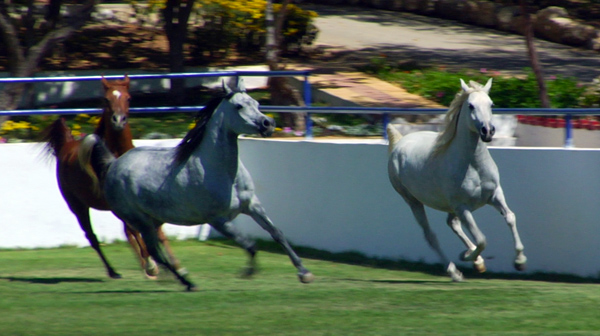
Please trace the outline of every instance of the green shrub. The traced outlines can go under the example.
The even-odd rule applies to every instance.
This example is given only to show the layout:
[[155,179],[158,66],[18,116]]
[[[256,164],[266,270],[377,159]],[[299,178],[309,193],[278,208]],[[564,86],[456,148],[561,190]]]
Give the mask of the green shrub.
[[[460,77],[465,81],[473,80],[483,84],[491,77],[493,77],[493,86],[491,94],[495,107],[508,108],[537,108],[541,107],[536,79],[531,69],[526,69],[525,76],[511,76],[487,69],[471,70],[453,70],[423,66],[416,64],[410,68],[406,68],[406,63],[393,65],[383,57],[372,59],[371,64],[361,69],[384,80],[397,83],[410,92],[420,95],[443,105],[448,106],[460,89],[459,84]],[[566,108],[591,107],[598,103],[598,93],[579,83],[575,79],[556,76],[550,76],[546,82],[550,101],[553,108]]]

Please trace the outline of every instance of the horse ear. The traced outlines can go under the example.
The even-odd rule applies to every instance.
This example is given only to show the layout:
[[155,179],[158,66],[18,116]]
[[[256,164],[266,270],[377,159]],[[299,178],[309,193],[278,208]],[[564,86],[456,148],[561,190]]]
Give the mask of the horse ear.
[[491,88],[492,84],[492,79],[494,78],[489,78],[489,79],[483,88],[483,92],[484,90],[488,95]]
[[105,78],[103,74],[101,76],[101,80],[104,90],[107,90],[109,86],[109,84],[107,80]]
[[245,84],[243,78],[239,77],[237,77],[237,81],[236,86],[238,91],[243,92],[247,91],[246,90]]
[[471,90],[463,80],[461,77],[460,81],[461,87],[465,92],[469,92]]
[[124,84],[126,85],[128,90],[129,90],[130,78],[129,79],[127,72],[124,77]]
[[223,91],[228,95],[232,93],[232,91],[226,83],[224,79],[223,78],[222,83]]

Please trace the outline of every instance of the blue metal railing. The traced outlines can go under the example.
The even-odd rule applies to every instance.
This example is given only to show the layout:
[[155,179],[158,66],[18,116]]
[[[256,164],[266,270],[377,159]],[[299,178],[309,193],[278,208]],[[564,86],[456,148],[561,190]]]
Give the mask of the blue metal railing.
[[[384,133],[383,137],[387,139],[385,128],[390,121],[392,115],[421,115],[425,114],[436,115],[445,113],[447,109],[421,108],[367,107],[320,107],[311,106],[311,87],[308,79],[310,75],[310,71],[219,71],[215,72],[181,73],[149,74],[137,74],[129,75],[130,80],[149,79],[203,77],[248,76],[257,76],[268,77],[275,76],[292,77],[303,76],[303,95],[306,106],[261,106],[261,110],[265,112],[287,113],[300,112],[306,113],[306,131],[305,135],[308,139],[313,137],[311,115],[316,113],[329,114],[369,114],[382,115]],[[565,147],[571,147],[573,143],[573,126],[571,120],[573,116],[594,115],[600,115],[600,108],[566,108],[562,109],[542,108],[494,108],[494,114],[545,115],[556,115],[565,117]],[[72,108],[68,109],[38,109],[0,110],[0,116],[57,114],[61,115],[74,114],[97,114],[103,111],[99,108]],[[49,82],[92,81],[100,80],[103,76],[90,76],[36,77],[6,78],[0,78],[0,83],[11,83],[26,82],[30,83]],[[160,113],[183,112],[196,112],[204,106],[166,106],[164,107],[136,107],[130,108],[130,113]],[[123,75],[106,75],[105,79],[122,79]]]
[[[199,72],[177,73],[149,74],[133,74],[128,76],[131,80],[142,79],[184,78],[199,77],[228,77],[243,76],[276,77],[285,77],[304,76],[306,81],[311,71],[214,71],[212,72]],[[79,76],[23,77],[0,78],[0,83],[25,83],[55,82],[98,81],[103,77],[108,80],[123,79],[125,75],[108,75],[104,76],[98,75],[90,76]]]

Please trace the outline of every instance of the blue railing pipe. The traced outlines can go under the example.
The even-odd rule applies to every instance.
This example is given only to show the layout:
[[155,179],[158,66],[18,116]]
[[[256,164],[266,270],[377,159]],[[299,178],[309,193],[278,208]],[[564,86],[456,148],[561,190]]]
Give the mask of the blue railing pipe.
[[[307,108],[311,107],[312,96],[311,87],[309,80],[309,73],[304,78],[303,89],[304,99],[304,103]],[[305,136],[308,140],[313,138],[312,127],[312,119],[310,111],[306,111],[305,122]]]
[[[306,124],[306,138],[313,138],[311,114],[315,113],[364,114],[383,114],[384,132],[383,137],[387,139],[385,128],[391,120],[392,115],[419,114],[427,114],[434,115],[446,113],[446,109],[419,108],[369,107],[317,107],[311,106],[311,88],[309,80],[310,71],[219,71],[215,72],[179,73],[153,74],[140,74],[128,75],[132,79],[151,79],[189,77],[251,76],[304,76],[303,90],[305,106],[262,106],[261,110],[280,113],[303,112],[307,113]],[[569,108],[563,109],[541,108],[496,108],[493,113],[498,114],[547,115],[560,115],[565,117],[565,147],[573,147],[573,137],[572,116],[600,115],[600,108]],[[100,113],[102,109],[94,108],[82,108],[78,109],[46,109],[0,110],[0,116],[21,115],[65,114],[93,114]],[[0,78],[0,83],[35,82],[59,82],[100,80],[103,76],[90,76],[37,77]],[[181,106],[179,107],[135,107],[129,109],[131,113],[159,113],[182,112],[195,112],[204,106]],[[123,75],[107,75],[105,79],[121,79]]]

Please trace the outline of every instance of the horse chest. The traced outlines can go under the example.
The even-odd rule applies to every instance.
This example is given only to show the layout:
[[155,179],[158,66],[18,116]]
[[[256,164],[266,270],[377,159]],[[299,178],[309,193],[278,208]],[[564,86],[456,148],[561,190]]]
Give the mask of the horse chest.
[[450,193],[448,198],[451,203],[461,203],[469,206],[472,208],[477,208],[487,203],[487,202],[492,196],[496,189],[498,184],[491,171],[470,165],[467,168],[463,178],[458,178],[453,186],[448,190],[454,190],[454,192]]

